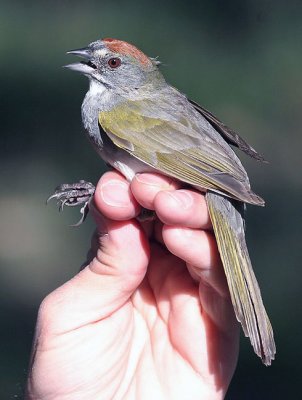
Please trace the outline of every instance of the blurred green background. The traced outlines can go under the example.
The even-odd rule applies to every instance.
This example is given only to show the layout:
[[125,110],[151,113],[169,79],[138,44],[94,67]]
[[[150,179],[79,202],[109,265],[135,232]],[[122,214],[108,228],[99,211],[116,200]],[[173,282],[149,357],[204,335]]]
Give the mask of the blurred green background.
[[265,368],[254,354],[247,340],[243,338],[237,370],[226,399],[273,399],[296,398],[300,395],[302,315],[300,254],[301,188],[302,25],[302,1],[239,0],[161,1],[156,0],[100,1],[10,1],[0,0],[1,100],[1,133],[0,266],[1,280],[0,303],[0,399],[22,398],[24,384],[38,305],[45,295],[74,275],[85,258],[93,226],[90,220],[78,229],[68,227],[79,217],[78,210],[67,210],[60,216],[53,205],[46,208],[45,200],[58,183],[85,179],[96,182],[103,170],[103,164],[85,138],[81,124],[80,106],[87,87],[87,79],[60,67],[72,60],[64,54],[66,50],[81,47],[100,37],[114,37],[133,42],[150,56],[159,56],[165,76],[175,86],[216,114],[244,137],[269,160],[270,165],[261,165],[245,157],[241,157],[249,172],[254,190],[267,200],[267,208],[248,207],[248,243],[266,306],[273,323],[278,351],[276,360],[270,368]]

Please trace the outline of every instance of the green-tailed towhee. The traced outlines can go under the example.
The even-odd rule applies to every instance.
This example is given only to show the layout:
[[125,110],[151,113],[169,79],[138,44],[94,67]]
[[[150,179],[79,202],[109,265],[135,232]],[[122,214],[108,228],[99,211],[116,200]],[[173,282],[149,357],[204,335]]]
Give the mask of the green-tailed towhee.
[[[136,173],[156,171],[172,177],[205,193],[211,219],[236,316],[243,328],[245,335],[249,337],[256,353],[266,365],[270,365],[275,355],[275,346],[272,328],[263,304],[259,287],[253,272],[245,240],[243,212],[246,204],[264,205],[264,201],[251,190],[249,180],[246,172],[230,145],[237,147],[258,161],[264,159],[236,133],[227,127],[212,114],[188,98],[166,82],[158,67],[158,61],[148,57],[134,46],[126,42],[108,38],[93,42],[86,47],[67,53],[82,57],[85,61],[68,65],[70,69],[80,72],[89,78],[90,87],[82,105],[82,119],[89,138],[104,161],[120,171],[130,182]],[[84,219],[88,212],[89,200],[94,192],[94,186],[88,182],[81,181],[77,183],[60,185],[51,198],[56,198],[62,207],[84,204],[81,210]]]

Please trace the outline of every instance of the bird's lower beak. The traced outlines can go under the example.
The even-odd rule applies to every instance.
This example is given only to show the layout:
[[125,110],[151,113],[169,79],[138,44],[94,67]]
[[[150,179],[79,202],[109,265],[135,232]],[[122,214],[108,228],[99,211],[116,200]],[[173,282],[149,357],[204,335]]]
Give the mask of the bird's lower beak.
[[77,56],[83,58],[88,61],[83,61],[79,63],[74,63],[66,65],[64,67],[84,74],[89,75],[97,68],[95,64],[91,61],[92,54],[91,49],[87,47],[88,48],[84,48],[72,50],[67,52],[67,54],[69,54]]

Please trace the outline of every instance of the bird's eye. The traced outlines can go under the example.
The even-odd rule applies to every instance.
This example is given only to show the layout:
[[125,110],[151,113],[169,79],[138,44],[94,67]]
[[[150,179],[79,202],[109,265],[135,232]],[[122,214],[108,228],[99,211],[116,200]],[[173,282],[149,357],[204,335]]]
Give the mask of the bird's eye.
[[114,69],[119,67],[121,64],[121,59],[119,58],[110,58],[108,61],[108,65],[112,68]]

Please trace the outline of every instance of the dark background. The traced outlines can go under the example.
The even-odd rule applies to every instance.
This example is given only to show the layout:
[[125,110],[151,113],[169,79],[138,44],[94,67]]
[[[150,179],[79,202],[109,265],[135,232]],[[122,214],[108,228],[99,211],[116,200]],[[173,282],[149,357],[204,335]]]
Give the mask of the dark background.
[[242,159],[249,172],[254,190],[267,200],[266,208],[248,207],[248,239],[251,255],[267,309],[273,323],[278,352],[276,360],[271,367],[265,368],[254,354],[247,340],[243,338],[238,366],[228,393],[227,399],[278,399],[299,397],[301,381],[301,274],[300,270],[301,222],[301,176],[302,34],[302,1],[254,0],[148,1],[144,0],[112,1],[2,1],[0,5],[1,135],[0,158],[1,197],[0,202],[0,268],[1,280],[0,303],[0,399],[22,398],[37,309],[43,297],[76,273],[85,258],[93,226],[90,220],[78,229],[68,227],[79,217],[77,210],[68,210],[59,216],[53,204],[46,208],[45,200],[58,183],[85,179],[96,182],[103,170],[103,165],[83,134],[80,116],[80,106],[88,84],[85,78],[60,67],[73,60],[64,54],[66,50],[81,47],[101,37],[114,37],[133,42],[150,56],[158,56],[164,64],[162,70],[171,83],[213,112],[239,132],[269,160],[270,165],[262,165],[242,155]]

